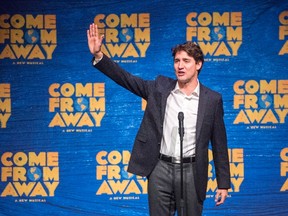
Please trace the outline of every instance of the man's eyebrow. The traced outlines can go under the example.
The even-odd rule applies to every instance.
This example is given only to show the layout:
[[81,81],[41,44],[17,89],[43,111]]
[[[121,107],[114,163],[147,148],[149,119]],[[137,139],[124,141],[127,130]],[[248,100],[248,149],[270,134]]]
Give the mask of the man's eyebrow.
[[174,58],[174,60],[180,60],[181,59],[185,61],[189,60],[190,62],[191,58]]

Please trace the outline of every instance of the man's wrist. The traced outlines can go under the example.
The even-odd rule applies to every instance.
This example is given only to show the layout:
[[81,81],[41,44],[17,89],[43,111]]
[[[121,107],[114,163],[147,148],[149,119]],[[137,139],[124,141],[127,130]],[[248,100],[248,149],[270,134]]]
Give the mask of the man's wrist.
[[92,61],[93,65],[95,65],[101,61],[103,57],[103,53],[100,51],[94,54],[93,63]]
[[103,54],[101,50],[98,51],[94,53],[94,57],[97,59],[99,59],[103,57]]

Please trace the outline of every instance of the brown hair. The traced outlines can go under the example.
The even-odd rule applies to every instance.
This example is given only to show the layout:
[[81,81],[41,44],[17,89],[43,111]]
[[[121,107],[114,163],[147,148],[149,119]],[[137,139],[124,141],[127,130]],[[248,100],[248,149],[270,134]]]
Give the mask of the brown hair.
[[198,75],[199,75],[204,63],[204,56],[202,51],[199,45],[194,42],[189,41],[182,44],[179,44],[172,48],[172,55],[174,59],[176,54],[176,53],[180,51],[184,51],[191,57],[193,57],[196,62],[196,63],[201,62],[202,62],[202,66],[198,71]]

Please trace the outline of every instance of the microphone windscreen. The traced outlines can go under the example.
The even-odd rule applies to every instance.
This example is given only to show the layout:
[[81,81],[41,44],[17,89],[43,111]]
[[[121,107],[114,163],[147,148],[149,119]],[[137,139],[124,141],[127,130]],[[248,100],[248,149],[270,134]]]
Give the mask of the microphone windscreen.
[[184,118],[184,113],[183,112],[179,112],[178,115],[178,120],[183,120]]

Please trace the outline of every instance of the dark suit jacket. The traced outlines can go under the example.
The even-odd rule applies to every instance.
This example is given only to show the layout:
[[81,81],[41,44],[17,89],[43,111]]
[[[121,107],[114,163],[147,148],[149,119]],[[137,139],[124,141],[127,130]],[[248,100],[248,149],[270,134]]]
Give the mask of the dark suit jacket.
[[[158,161],[161,140],[163,132],[163,126],[166,103],[168,97],[170,93],[175,87],[177,81],[168,77],[158,76],[154,81],[146,81],[127,72],[106,56],[104,54],[103,58],[95,67],[118,84],[147,101],[147,104],[143,119],[135,140],[128,168],[129,172],[142,176],[149,176]],[[225,189],[230,188],[230,175],[227,145],[226,131],[223,119],[223,107],[222,98],[220,94],[211,90],[200,84],[200,89],[199,104],[196,131],[196,168],[194,171],[196,189],[199,199],[203,202],[206,196],[207,183],[208,179],[208,147],[210,140],[211,142],[216,173],[218,188]]]

